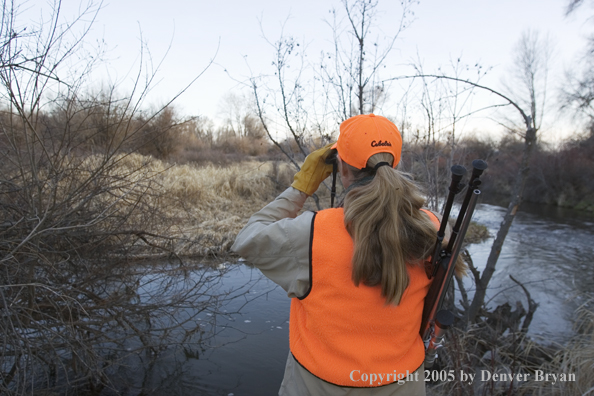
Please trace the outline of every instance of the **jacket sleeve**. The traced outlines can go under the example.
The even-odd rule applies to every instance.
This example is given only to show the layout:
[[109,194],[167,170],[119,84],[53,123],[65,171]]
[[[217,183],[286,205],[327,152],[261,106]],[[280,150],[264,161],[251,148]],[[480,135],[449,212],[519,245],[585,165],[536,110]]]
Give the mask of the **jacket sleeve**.
[[310,285],[310,277],[309,248],[313,216],[314,212],[305,212],[298,216],[297,215],[304,205],[307,195],[294,188],[290,187],[273,201],[251,217],[246,225],[238,234],[231,250],[236,253],[261,270],[264,275],[282,287],[290,298],[300,297],[306,294]]

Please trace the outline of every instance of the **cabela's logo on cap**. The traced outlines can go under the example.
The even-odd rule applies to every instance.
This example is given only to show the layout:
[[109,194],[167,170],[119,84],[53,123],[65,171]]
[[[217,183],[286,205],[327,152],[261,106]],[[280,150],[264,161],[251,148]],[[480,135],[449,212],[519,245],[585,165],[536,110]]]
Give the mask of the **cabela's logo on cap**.
[[371,142],[371,147],[388,146],[392,147],[391,146],[393,145],[389,142],[387,141],[383,142],[381,139],[379,142],[376,142],[375,140]]

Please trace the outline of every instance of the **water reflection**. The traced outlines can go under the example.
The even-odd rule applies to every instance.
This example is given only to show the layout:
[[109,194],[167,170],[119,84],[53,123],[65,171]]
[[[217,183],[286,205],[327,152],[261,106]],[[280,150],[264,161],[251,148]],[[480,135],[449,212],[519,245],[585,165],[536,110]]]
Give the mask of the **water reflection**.
[[114,389],[103,391],[102,395],[249,395],[271,395],[277,393],[283,376],[285,363],[289,349],[288,342],[289,299],[284,291],[259,273],[259,271],[240,263],[228,264],[228,270],[220,279],[216,291],[229,292],[223,306],[217,308],[217,313],[205,312],[198,317],[207,332],[214,332],[215,336],[208,339],[205,344],[189,344],[183,347],[168,350],[160,354],[156,360],[151,356],[132,356],[114,377]]
[[[546,340],[563,342],[570,334],[574,309],[581,303],[581,293],[592,290],[594,270],[586,261],[594,254],[594,220],[579,212],[544,206],[524,204],[515,219],[502,250],[487,296],[490,306],[498,305],[506,301],[521,301],[527,308],[527,301],[524,292],[508,276],[512,275],[526,286],[532,297],[539,305],[530,328],[530,334],[541,336]],[[495,235],[499,227],[505,208],[481,203],[473,219],[488,227],[492,237],[480,244],[474,245],[469,248],[475,264],[481,271],[484,267]]]

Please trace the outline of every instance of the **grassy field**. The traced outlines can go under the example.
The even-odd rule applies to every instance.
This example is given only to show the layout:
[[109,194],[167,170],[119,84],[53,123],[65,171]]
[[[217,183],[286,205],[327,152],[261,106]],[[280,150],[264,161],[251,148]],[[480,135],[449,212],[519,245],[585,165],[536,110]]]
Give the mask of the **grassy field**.
[[201,167],[190,165],[173,165],[157,160],[146,163],[147,157],[132,153],[121,161],[122,172],[143,166],[150,175],[151,181],[157,184],[161,193],[152,204],[160,209],[165,216],[157,231],[161,234],[165,233],[175,241],[172,250],[179,255],[192,255],[209,256],[227,253],[236,236],[252,214],[259,210],[290,184],[293,172],[288,165],[271,162],[244,162],[223,167],[210,165]]

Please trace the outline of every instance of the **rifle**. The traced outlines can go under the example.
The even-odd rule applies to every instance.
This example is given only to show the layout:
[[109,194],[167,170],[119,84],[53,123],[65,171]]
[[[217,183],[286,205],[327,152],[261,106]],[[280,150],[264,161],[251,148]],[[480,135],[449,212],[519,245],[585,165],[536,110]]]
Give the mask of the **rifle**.
[[445,332],[454,323],[454,316],[452,312],[441,308],[452,277],[461,246],[476,205],[477,199],[481,192],[478,188],[481,183],[479,178],[487,166],[486,162],[478,159],[473,161],[473,171],[469,181],[467,191],[447,246],[445,249],[442,247],[445,231],[455,195],[462,190],[460,182],[466,173],[464,166],[456,165],[451,167],[452,178],[434,250],[430,263],[426,269],[428,277],[433,280],[425,300],[420,331],[426,349],[425,358],[425,368],[431,367],[437,357],[438,350],[443,347]]

